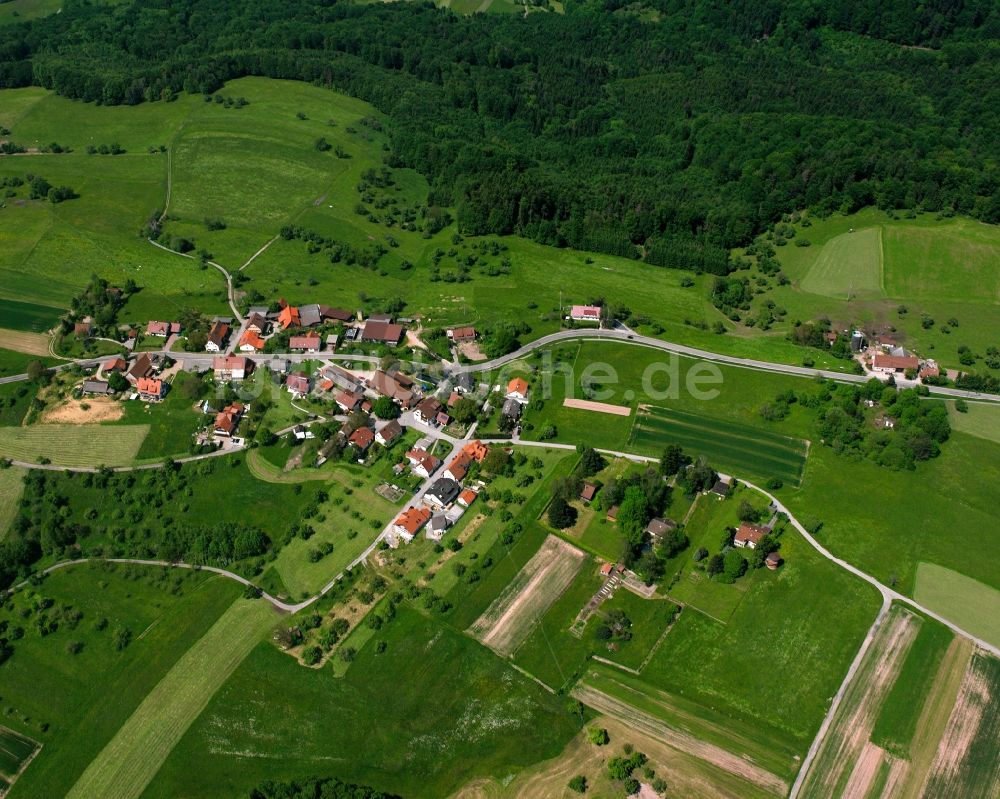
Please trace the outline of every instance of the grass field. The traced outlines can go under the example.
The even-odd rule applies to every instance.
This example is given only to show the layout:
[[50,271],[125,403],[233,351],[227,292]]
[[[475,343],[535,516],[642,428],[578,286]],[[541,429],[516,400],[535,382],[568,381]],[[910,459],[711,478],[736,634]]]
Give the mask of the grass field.
[[160,681],[81,776],[67,795],[67,799],[89,799],[98,795],[109,799],[138,799],[174,747],[225,681],[261,639],[265,631],[274,624],[276,618],[274,609],[264,601],[237,600],[180,659]]
[[[303,668],[269,644],[259,645],[241,665],[188,732],[145,793],[144,799],[172,799],[180,793],[192,799],[244,794],[264,779],[283,779],[316,769],[413,798],[447,796],[468,782],[488,777],[507,779],[535,763],[557,756],[580,728],[581,719],[565,712],[565,699],[551,695],[470,638],[403,605],[392,622],[375,635],[387,645],[381,655],[372,644],[364,647],[342,679],[332,679],[329,667],[317,670]],[[198,774],[191,773],[191,762],[199,762]]]
[[948,409],[949,421],[953,429],[1000,444],[1000,405],[989,403],[969,403],[967,412],[957,412],[953,402],[948,402]]
[[46,357],[50,351],[50,338],[43,334],[18,330],[0,329],[0,345],[9,350],[35,356]]
[[[72,607],[84,612],[76,627],[64,621],[55,632],[43,637],[35,629],[36,610],[22,619],[22,609],[34,606],[33,594],[19,593],[0,611],[0,618],[26,629],[24,637],[16,642],[14,655],[0,667],[5,725],[42,743],[44,747],[10,792],[13,799],[66,795],[81,774],[171,667],[205,632],[240,593],[234,582],[194,572],[143,567],[107,567],[79,565],[52,574],[35,592],[56,602],[53,608]],[[132,633],[132,642],[119,652],[113,644],[114,632],[125,628]],[[83,645],[79,653],[71,656],[66,649],[73,640]]]
[[916,637],[888,694],[871,731],[871,742],[896,756],[909,759],[911,743],[916,733],[924,702],[929,697],[941,663],[954,637],[948,628],[930,619],[924,619]]
[[59,11],[62,7],[62,0],[10,0],[10,2],[0,4],[0,24],[14,23],[42,17]]
[[949,569],[930,563],[922,562],[917,567],[914,591],[914,598],[927,608],[941,614],[973,634],[1000,647],[1000,591]]
[[6,727],[0,726],[0,788],[14,781],[18,774],[28,763],[40,746],[37,742]]
[[120,424],[126,426],[143,425],[149,430],[136,454],[136,459],[141,462],[161,461],[168,456],[189,456],[195,431],[206,424],[208,419],[195,405],[195,401],[179,388],[185,380],[195,379],[182,371],[174,376],[171,388],[164,400],[158,403],[146,403],[139,400],[121,402],[123,414]]
[[25,427],[0,427],[0,456],[31,463],[38,463],[44,458],[56,465],[66,466],[130,465],[135,459],[149,430],[149,425],[112,426],[93,425],[51,424]]
[[0,349],[0,377],[22,374],[26,373],[28,364],[32,361],[37,360],[48,366],[54,365],[60,361],[52,358],[42,358],[23,353],[5,349]]
[[739,475],[765,475],[778,478],[786,483],[798,485],[805,466],[807,443],[801,440],[731,422],[726,422],[714,417],[682,412],[657,406],[643,406],[629,438],[630,448],[648,454],[661,454],[668,444],[679,444],[691,456],[704,456],[718,469]]
[[23,470],[15,467],[0,470],[0,542],[5,536],[11,523],[18,513],[18,505],[23,489]]
[[881,294],[882,252],[882,229],[877,227],[858,230],[837,236],[824,244],[815,260],[801,281],[801,287],[804,291],[830,297],[850,297],[857,294]]
[[7,299],[2,299],[0,303],[0,320],[2,320],[2,328],[40,333],[49,330],[57,323],[63,311],[59,308]]

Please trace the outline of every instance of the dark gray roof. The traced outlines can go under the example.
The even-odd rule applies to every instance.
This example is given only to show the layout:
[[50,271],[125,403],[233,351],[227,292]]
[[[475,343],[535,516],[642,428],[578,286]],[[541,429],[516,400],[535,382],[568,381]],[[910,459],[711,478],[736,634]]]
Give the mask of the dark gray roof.
[[520,418],[522,411],[522,404],[515,399],[511,398],[506,400],[503,405],[502,410],[502,415],[516,419]]
[[442,477],[435,481],[426,494],[435,498],[443,504],[447,505],[456,499],[461,490],[461,486],[455,481],[445,477]]

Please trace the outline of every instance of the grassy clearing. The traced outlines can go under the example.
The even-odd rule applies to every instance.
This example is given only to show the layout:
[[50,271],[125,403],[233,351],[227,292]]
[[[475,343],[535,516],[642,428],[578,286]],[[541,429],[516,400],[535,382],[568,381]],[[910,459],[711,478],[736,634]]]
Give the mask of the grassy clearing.
[[[538,762],[558,755],[581,727],[581,718],[565,713],[565,699],[551,695],[466,636],[403,605],[394,620],[375,635],[387,645],[382,655],[370,644],[364,647],[342,679],[333,680],[328,666],[319,670],[305,669],[267,643],[258,646],[225,685],[177,747],[145,794],[143,799],[164,799],[182,794],[192,799],[243,794],[264,779],[284,779],[318,767],[342,777],[410,797],[445,797],[469,781],[489,777],[505,779]],[[191,772],[192,761],[200,764],[197,775]]]
[[178,457],[190,454],[194,433],[209,420],[196,405],[196,401],[180,387],[187,381],[196,379],[181,371],[173,379],[171,389],[163,401],[158,403],[146,403],[139,400],[121,402],[121,406],[124,413],[120,424],[127,426],[143,425],[149,430],[135,457],[141,462],[161,461],[168,456]]
[[[75,628],[63,622],[56,631],[42,638],[34,626],[37,611],[22,619],[21,610],[33,605],[30,594],[18,593],[0,612],[0,616],[12,626],[24,626],[26,635],[15,644],[15,654],[0,667],[5,713],[4,724],[42,743],[44,748],[21,777],[10,795],[14,799],[66,795],[79,776],[182,654],[201,637],[239,593],[234,582],[197,572],[140,567],[102,566],[82,564],[53,573],[35,592],[56,602],[56,606],[78,607],[84,616]],[[132,642],[122,650],[116,650],[112,638],[119,628],[132,632]],[[66,651],[70,641],[80,642],[82,650],[74,656]]]
[[638,670],[652,653],[655,646],[660,643],[663,635],[678,609],[676,605],[666,600],[658,598],[647,599],[639,596],[621,587],[600,609],[601,614],[616,610],[623,611],[632,622],[632,638],[618,646],[616,650],[600,652],[602,656],[628,668]]
[[254,647],[274,620],[274,610],[263,601],[237,600],[170,670],[150,693],[86,770],[67,795],[68,799],[88,799],[97,795],[109,799],[134,799],[140,796],[175,746],[217,691]]
[[19,502],[23,489],[23,480],[24,470],[14,467],[0,470],[0,542],[5,536],[11,523],[18,513]]
[[953,711],[946,728],[925,787],[924,796],[938,798],[959,796],[971,799],[989,799],[1000,793],[1000,748],[995,744],[1000,737],[1000,660],[977,651],[966,671]]
[[0,303],[0,317],[3,321],[3,327],[12,330],[41,333],[50,329],[57,323],[62,312],[60,308],[7,299],[2,299]]
[[941,614],[973,634],[1000,647],[1000,591],[952,570],[930,563],[922,562],[917,568],[914,598],[929,609]]
[[858,294],[881,294],[882,256],[882,228],[872,227],[842,234],[826,242],[821,249],[818,256],[801,281],[801,287],[804,291],[830,297],[848,297]]
[[131,464],[135,459],[149,430],[149,425],[112,426],[92,425],[51,424],[25,427],[0,427],[0,455],[24,462],[35,463],[46,459],[53,464],[63,466],[114,466]]
[[632,448],[645,453],[661,453],[668,443],[677,443],[693,456],[703,455],[718,468],[740,474],[765,474],[795,485],[799,484],[806,460],[807,446],[805,441],[711,417],[652,406],[642,408],[631,434],[629,443]]
[[925,699],[929,696],[940,665],[954,637],[948,628],[930,619],[925,619],[887,696],[872,730],[871,741],[878,746],[899,757],[909,758],[911,741],[914,737]]
[[37,387],[25,381],[6,384],[0,384],[0,426],[19,426],[30,408],[31,401],[35,396]]

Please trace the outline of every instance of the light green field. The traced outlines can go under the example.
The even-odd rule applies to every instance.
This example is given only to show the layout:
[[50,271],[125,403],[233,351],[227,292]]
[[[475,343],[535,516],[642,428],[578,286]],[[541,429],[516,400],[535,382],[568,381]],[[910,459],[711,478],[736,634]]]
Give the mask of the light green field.
[[824,244],[817,258],[801,281],[801,287],[804,291],[829,297],[848,297],[858,294],[881,294],[882,250],[882,237],[881,228],[867,228],[837,236]]
[[914,594],[916,601],[951,620],[973,635],[980,637],[996,646],[1000,646],[1000,591],[954,571],[931,563],[923,562],[917,567]]
[[217,691],[254,647],[275,619],[271,606],[263,601],[237,600],[162,679],[83,774],[67,795],[68,799],[89,799],[100,796],[104,799],[134,799],[140,796],[175,746]]
[[1000,405],[992,403],[968,403],[968,412],[957,412],[953,402],[948,402],[948,409],[949,421],[953,429],[1000,444]]
[[41,458],[47,458],[52,464],[62,466],[114,466],[127,465],[133,462],[149,430],[149,425],[89,425],[44,424],[25,427],[0,427],[0,456],[23,462],[38,463]]
[[19,500],[23,490],[23,480],[24,470],[14,467],[0,470],[0,542],[4,538],[10,525],[17,513]]

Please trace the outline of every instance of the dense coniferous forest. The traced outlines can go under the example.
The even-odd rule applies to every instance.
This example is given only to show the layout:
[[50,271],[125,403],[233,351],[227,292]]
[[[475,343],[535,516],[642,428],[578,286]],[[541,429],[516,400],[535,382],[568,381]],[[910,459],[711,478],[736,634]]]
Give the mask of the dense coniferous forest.
[[358,5],[327,0],[139,0],[109,7],[68,0],[62,14],[0,28],[0,86],[42,85],[68,97],[108,104],[168,101],[179,92],[214,92],[225,80],[250,74],[317,82],[368,100],[391,117],[392,165],[413,166],[429,177],[433,204],[455,206],[461,226],[472,233],[518,233],[543,242],[644,258],[653,263],[725,274],[729,252],[788,211],[805,206],[819,213],[872,205],[962,213],[1000,223],[1000,5],[990,0],[910,2],[906,0],[759,0],[653,0],[625,5],[624,0],[568,1],[565,14],[459,16],[424,3]]

